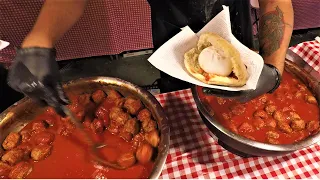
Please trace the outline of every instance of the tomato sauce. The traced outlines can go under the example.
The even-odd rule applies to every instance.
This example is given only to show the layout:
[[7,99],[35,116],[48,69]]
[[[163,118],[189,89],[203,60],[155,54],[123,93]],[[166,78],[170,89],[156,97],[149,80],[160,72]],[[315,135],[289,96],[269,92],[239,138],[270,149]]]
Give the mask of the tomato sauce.
[[[44,160],[36,162],[32,160],[29,161],[33,166],[33,170],[26,178],[36,179],[37,178],[102,178],[132,178],[136,179],[141,178],[148,178],[153,167],[153,162],[146,165],[137,164],[125,170],[117,170],[110,168],[99,166],[93,162],[90,157],[90,153],[87,148],[86,143],[83,141],[79,132],[75,131],[71,136],[64,136],[56,135],[53,145],[53,150],[50,156]],[[123,153],[133,151],[131,143],[126,142],[121,138],[112,134],[108,131],[104,131],[103,135],[96,137],[99,141],[108,146],[100,149],[101,156],[110,162],[114,162]]]
[[[282,82],[279,88],[272,94],[266,94],[248,102],[242,104],[235,100],[227,99],[206,95],[202,91],[202,87],[197,87],[200,99],[208,110],[215,118],[220,123],[225,127],[237,134],[261,142],[275,144],[289,144],[300,141],[310,135],[319,132],[319,107],[312,93],[297,79],[292,75],[287,72],[284,72]],[[272,112],[268,107],[276,108],[276,111]],[[256,117],[258,113],[262,114],[261,117]],[[279,114],[283,118],[278,118]]]
[[[59,128],[64,127],[68,124],[72,127],[68,121],[64,120],[49,108],[46,112],[38,116],[25,127],[22,130],[34,132],[34,123],[46,121],[53,125],[47,127],[44,131],[49,132],[55,135],[52,144],[52,150],[49,156],[42,160],[36,161],[30,158],[25,161],[29,162],[32,166],[32,171],[25,178],[37,179],[38,178],[57,178],[61,179],[74,178],[110,178],[114,179],[119,178],[123,179],[127,178],[140,179],[140,178],[144,179],[149,177],[155,163],[152,161],[142,164],[137,161],[134,165],[124,170],[118,170],[107,167],[103,167],[92,160],[90,151],[79,129],[74,128],[70,134],[66,135],[62,135],[59,132]],[[107,161],[116,163],[118,158],[125,153],[130,153],[135,154],[136,150],[134,145],[135,141],[126,141],[118,135],[113,134],[106,129],[101,133],[95,133],[90,127],[85,129],[97,144],[105,144],[106,146],[99,149],[99,155]],[[77,112],[77,109],[84,109],[86,115],[93,116],[96,114],[96,110],[102,107],[107,115],[104,114],[104,123],[108,123],[109,119],[108,116],[110,109],[116,104],[111,101],[105,101],[98,106],[91,102],[89,98],[84,96],[79,99],[77,95],[68,94],[73,104],[68,106],[72,111]],[[33,148],[36,144],[34,136],[38,134],[34,134],[28,142],[24,142]],[[77,117],[82,115],[80,114],[75,113]],[[83,101],[75,104],[78,101]]]

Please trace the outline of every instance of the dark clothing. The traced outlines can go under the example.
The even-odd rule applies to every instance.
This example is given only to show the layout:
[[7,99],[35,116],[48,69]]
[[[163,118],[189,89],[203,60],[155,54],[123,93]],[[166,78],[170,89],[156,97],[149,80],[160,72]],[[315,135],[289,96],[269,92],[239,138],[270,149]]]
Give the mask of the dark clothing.
[[8,72],[0,63],[0,102],[0,113],[20,99],[23,98],[23,94],[21,94],[17,92],[10,88],[7,84],[7,76]]

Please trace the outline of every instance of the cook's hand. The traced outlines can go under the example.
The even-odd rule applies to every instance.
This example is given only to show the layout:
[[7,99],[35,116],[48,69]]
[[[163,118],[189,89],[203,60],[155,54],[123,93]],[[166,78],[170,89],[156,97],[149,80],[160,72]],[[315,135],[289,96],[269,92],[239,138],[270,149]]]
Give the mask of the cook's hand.
[[9,71],[8,78],[8,85],[17,91],[23,93],[33,99],[39,102],[44,105],[48,105],[54,107],[57,113],[63,116],[65,116],[61,108],[61,104],[64,105],[68,104],[69,102],[64,93],[62,89],[61,83],[61,79],[59,71],[58,66],[55,59],[56,53],[53,48],[43,48],[34,47],[30,48],[23,48],[18,50],[12,66]]
[[280,85],[281,79],[281,75],[278,70],[274,66],[267,64],[265,64],[262,70],[257,86],[255,90],[235,91],[228,91],[216,89],[207,88],[203,87],[203,92],[206,94],[218,96],[218,97],[231,98],[237,99],[241,102],[246,102],[266,93],[271,93],[275,91],[278,87]]

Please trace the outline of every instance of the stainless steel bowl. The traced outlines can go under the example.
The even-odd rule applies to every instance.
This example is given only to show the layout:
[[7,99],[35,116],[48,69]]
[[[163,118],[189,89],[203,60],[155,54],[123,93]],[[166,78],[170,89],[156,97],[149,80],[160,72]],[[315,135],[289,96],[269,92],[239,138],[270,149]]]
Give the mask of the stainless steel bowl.
[[[230,131],[226,128],[221,125],[214,117],[210,115],[210,109],[207,109],[205,105],[201,101],[198,94],[197,90],[197,86],[192,86],[192,92],[199,110],[203,116],[206,124],[213,134],[215,134],[220,141],[229,148],[238,151],[241,155],[252,156],[274,156],[281,155],[295,151],[309,146],[315,143],[320,141],[320,133],[311,136],[299,142],[293,144],[283,145],[275,145],[263,143],[251,140],[236,134]],[[297,65],[290,61],[285,61],[285,70],[300,79],[309,89],[316,97],[318,102],[320,102],[320,83],[312,77],[305,71],[297,66]]]
[[[118,91],[123,95],[126,96],[130,95],[139,98],[143,103],[151,112],[154,118],[157,122],[159,127],[161,140],[158,149],[158,153],[153,170],[149,178],[152,179],[157,179],[160,175],[166,160],[169,148],[170,138],[170,130],[168,124],[167,126],[168,121],[163,109],[159,103],[152,94],[145,90],[133,84],[120,79],[107,77],[91,77],[89,78],[84,78],[71,81],[64,84],[64,88],[66,92],[72,92],[76,94],[91,93],[98,89],[114,89]],[[18,131],[24,127],[28,123],[37,115],[45,109],[38,105],[28,98],[24,98],[16,103],[0,114],[0,142],[2,142],[8,134],[12,131]]]

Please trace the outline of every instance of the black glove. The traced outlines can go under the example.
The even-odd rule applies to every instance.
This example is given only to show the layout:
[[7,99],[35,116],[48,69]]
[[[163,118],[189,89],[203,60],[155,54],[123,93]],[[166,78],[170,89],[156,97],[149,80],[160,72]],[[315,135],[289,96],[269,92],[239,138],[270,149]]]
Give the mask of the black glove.
[[9,71],[8,78],[8,85],[17,91],[23,93],[33,99],[39,102],[43,105],[48,105],[54,107],[57,113],[64,117],[65,115],[60,105],[65,105],[69,103],[62,89],[61,82],[61,77],[59,71],[58,66],[55,59],[56,53],[54,49],[46,48],[41,48],[35,47],[33,48],[28,48],[18,49],[14,62]]
[[207,88],[205,87],[203,88],[203,92],[208,95],[214,95],[220,97],[229,98],[233,98],[238,100],[241,102],[246,102],[266,93],[271,93],[275,91],[279,86],[281,81],[281,75],[276,67],[273,66],[269,64],[265,64],[262,70],[257,86],[255,90],[235,91],[228,91],[216,89]]

